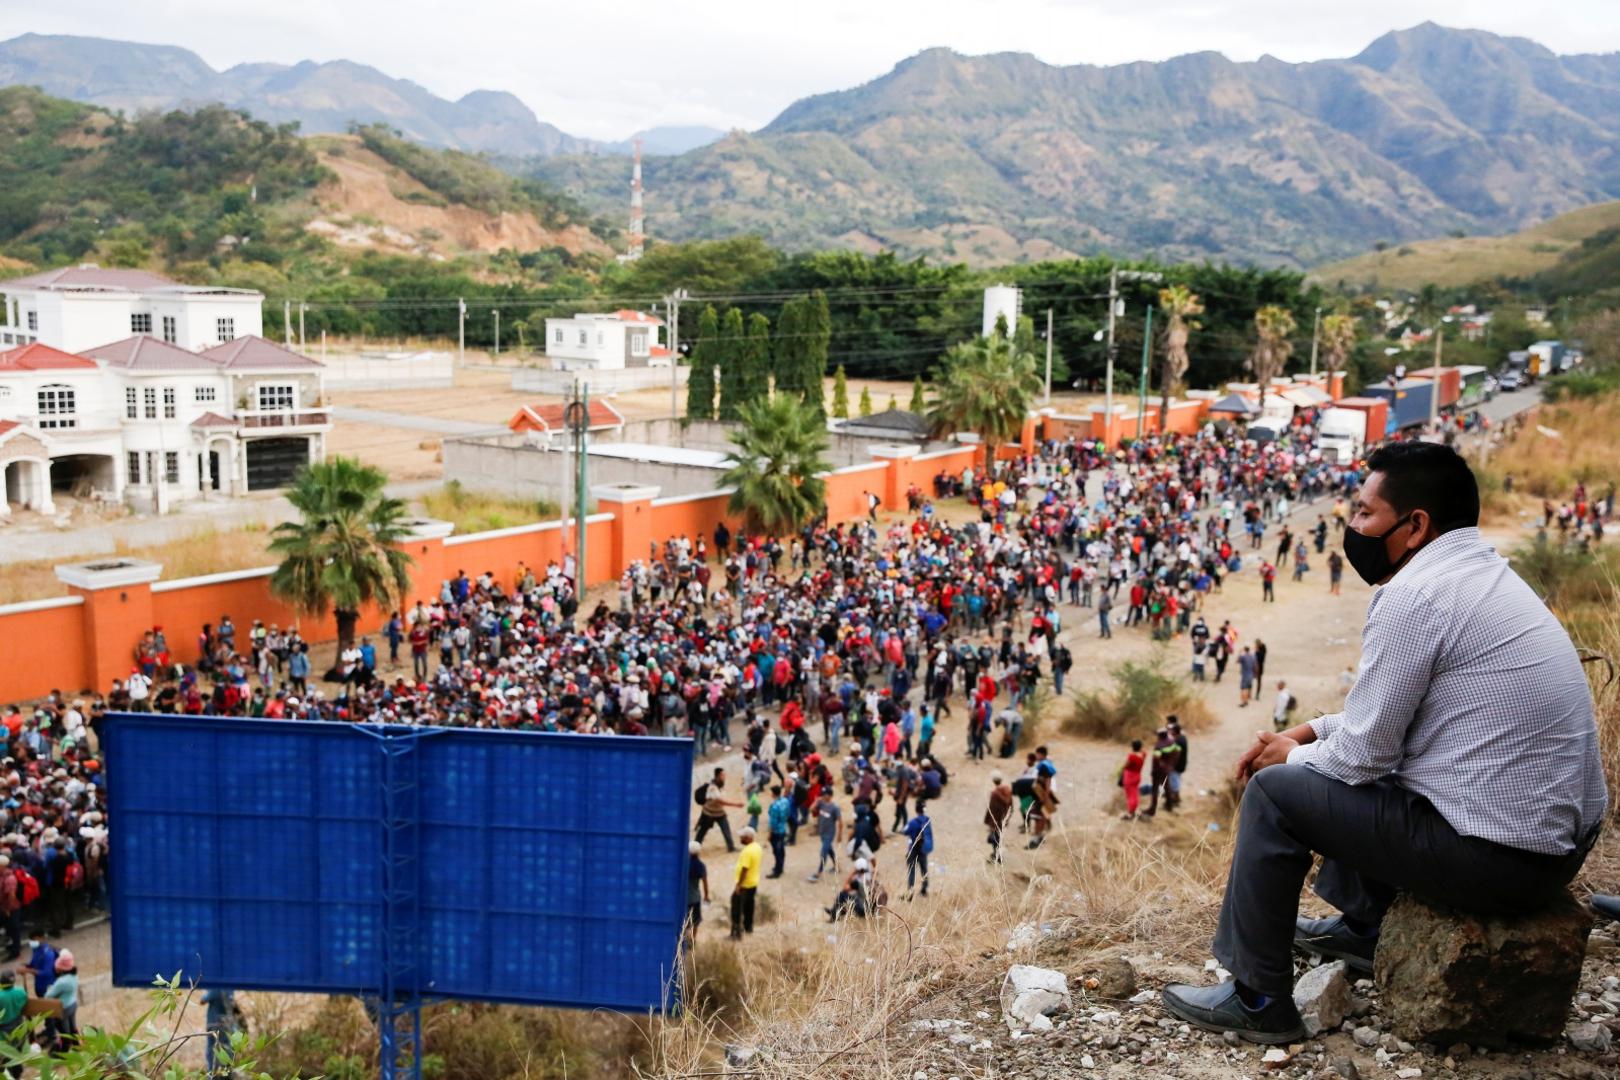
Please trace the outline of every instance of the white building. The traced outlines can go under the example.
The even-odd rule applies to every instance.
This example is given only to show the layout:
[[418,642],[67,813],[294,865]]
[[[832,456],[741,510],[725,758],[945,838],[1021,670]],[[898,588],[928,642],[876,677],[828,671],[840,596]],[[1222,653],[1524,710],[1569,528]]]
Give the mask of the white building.
[[990,337],[995,329],[998,319],[1004,319],[1009,335],[1016,332],[1021,311],[1022,297],[1019,287],[998,284],[984,288],[981,337]]
[[547,318],[546,323],[546,352],[557,370],[613,370],[666,366],[670,364],[670,350],[658,343],[659,328],[664,325],[661,319],[645,313],[628,310],[621,310],[608,314],[577,314],[569,318]]
[[[237,334],[238,327],[260,328],[259,294],[230,289],[228,303],[209,293],[176,293],[168,307],[153,307],[158,320],[171,319],[177,334],[219,319],[207,348],[196,352],[144,332],[130,335],[127,324],[110,344],[94,343],[75,352],[41,341],[0,348],[0,516],[16,505],[54,513],[55,494],[68,493],[162,512],[178,501],[221,495],[234,495],[286,486],[301,465],[323,459],[330,417],[324,406],[323,365],[259,337]],[[111,325],[108,307],[96,307],[121,292],[126,300],[137,293],[112,283],[98,286],[36,284],[52,275],[34,275],[29,289],[2,282],[7,308],[22,310],[24,327],[35,302],[68,318],[35,320],[38,335],[80,340],[82,314],[95,326]],[[163,292],[162,279],[142,272],[96,271],[100,275],[140,274],[147,299]]]
[[39,342],[71,353],[141,333],[190,350],[206,349],[240,337],[262,335],[262,294],[252,290],[183,285],[144,270],[106,269],[88,265],[54,270],[0,282],[0,348]]

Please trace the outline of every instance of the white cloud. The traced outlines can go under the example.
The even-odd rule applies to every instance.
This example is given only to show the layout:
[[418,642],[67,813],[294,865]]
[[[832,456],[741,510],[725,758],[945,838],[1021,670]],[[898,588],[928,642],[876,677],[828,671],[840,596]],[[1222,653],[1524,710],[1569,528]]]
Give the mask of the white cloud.
[[652,0],[524,5],[475,0],[449,5],[433,0],[249,0],[223,9],[213,0],[82,0],[52,7],[0,0],[0,39],[25,32],[84,34],[182,45],[220,69],[243,61],[355,60],[453,98],[477,88],[511,90],[546,120],[572,133],[613,139],[661,123],[758,128],[798,97],[843,88],[879,76],[904,57],[938,44],[966,53],[1023,50],[1051,63],[1118,63],[1211,49],[1243,61],[1268,53],[1293,61],[1352,55],[1381,33],[1429,19],[1531,38],[1561,53],[1620,50],[1620,5],[1608,0],[1572,0],[1560,5],[1526,5],[1517,0],[1441,4],[1428,0],[1366,0],[1352,9],[1305,0],[1142,0],[1128,5],[1114,0],[836,0],[820,5],[778,0],[707,0],[674,8]]

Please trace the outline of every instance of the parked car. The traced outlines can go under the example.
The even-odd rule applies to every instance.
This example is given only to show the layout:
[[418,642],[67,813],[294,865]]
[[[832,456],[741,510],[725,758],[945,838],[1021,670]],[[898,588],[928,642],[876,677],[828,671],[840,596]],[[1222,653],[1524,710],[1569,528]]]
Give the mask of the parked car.
[[1510,370],[1503,373],[1497,380],[1499,389],[1505,392],[1517,390],[1523,385],[1523,373],[1517,370]]

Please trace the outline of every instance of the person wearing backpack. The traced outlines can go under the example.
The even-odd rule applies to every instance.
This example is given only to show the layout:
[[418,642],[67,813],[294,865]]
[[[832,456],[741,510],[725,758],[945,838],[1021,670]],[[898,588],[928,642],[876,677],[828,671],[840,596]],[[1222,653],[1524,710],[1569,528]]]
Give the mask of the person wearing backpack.
[[725,841],[728,853],[736,850],[726,812],[727,808],[742,808],[744,804],[723,799],[721,795],[725,780],[725,769],[716,766],[711,780],[698,785],[694,792],[694,802],[702,807],[694,837],[700,844],[712,829],[718,828]]
[[0,854],[0,919],[8,940],[8,948],[3,960],[7,962],[14,960],[20,955],[23,929],[22,916],[21,883],[16,871],[12,869],[10,856]]
[[934,837],[931,820],[924,811],[920,810],[905,826],[904,832],[909,841],[906,855],[907,871],[907,900],[911,898],[916,882],[917,873],[920,867],[922,880],[921,895],[925,898],[928,894],[928,857],[933,849]]
[[773,869],[767,876],[770,880],[783,877],[785,858],[785,850],[788,840],[790,821],[794,816],[792,795],[783,794],[783,788],[779,785],[773,785],[770,790],[773,797],[768,809],[769,841],[774,859]]

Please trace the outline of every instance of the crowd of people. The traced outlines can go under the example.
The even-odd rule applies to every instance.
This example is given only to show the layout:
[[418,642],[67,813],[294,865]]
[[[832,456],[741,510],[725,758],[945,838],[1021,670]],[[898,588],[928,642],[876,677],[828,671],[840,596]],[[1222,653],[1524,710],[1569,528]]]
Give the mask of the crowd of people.
[[[1296,581],[1343,527],[1360,474],[1354,464],[1329,462],[1311,450],[1308,426],[1261,445],[1211,427],[1193,436],[1151,437],[1114,453],[1086,440],[1054,441],[988,472],[939,473],[930,490],[909,491],[906,516],[813,524],[792,537],[740,534],[720,523],[710,535],[668,537],[630,567],[607,595],[583,602],[561,565],[459,573],[341,650],[319,674],[299,630],[255,622],[243,631],[225,614],[178,660],[159,626],[137,643],[132,674],[89,702],[53,700],[20,722],[39,781],[67,798],[27,825],[41,861],[60,838],[81,862],[86,823],[105,840],[93,789],[99,768],[86,749],[103,714],[120,710],[692,738],[698,761],[741,750],[747,774],[734,784],[710,775],[695,794],[696,845],[713,832],[734,848],[732,813],[742,811],[760,856],[737,867],[738,889],[784,874],[785,853],[814,822],[819,874],[842,875],[830,915],[875,909],[877,850],[900,836],[923,896],[935,837],[927,805],[943,793],[953,755],[1019,760],[1025,714],[1043,692],[1061,693],[1083,635],[1065,634],[1093,617],[1099,638],[1122,626],[1192,643],[1191,678],[1220,682],[1235,659],[1242,704],[1257,698],[1265,674],[1266,644],[1241,641],[1229,620],[1213,630],[1203,608],[1250,565],[1273,596],[1276,567],[1293,557]],[[1043,754],[1010,784],[996,781],[985,816],[993,859],[999,859],[1010,821],[1037,847],[1049,833],[1057,807],[1056,765]],[[1186,736],[1167,721],[1146,752],[1136,747],[1119,773],[1131,816],[1142,792],[1174,811],[1186,762]],[[939,512],[937,501],[962,494],[976,510],[967,520]],[[100,874],[86,864],[84,904],[100,903]],[[700,854],[693,852],[693,896],[708,888]]]

